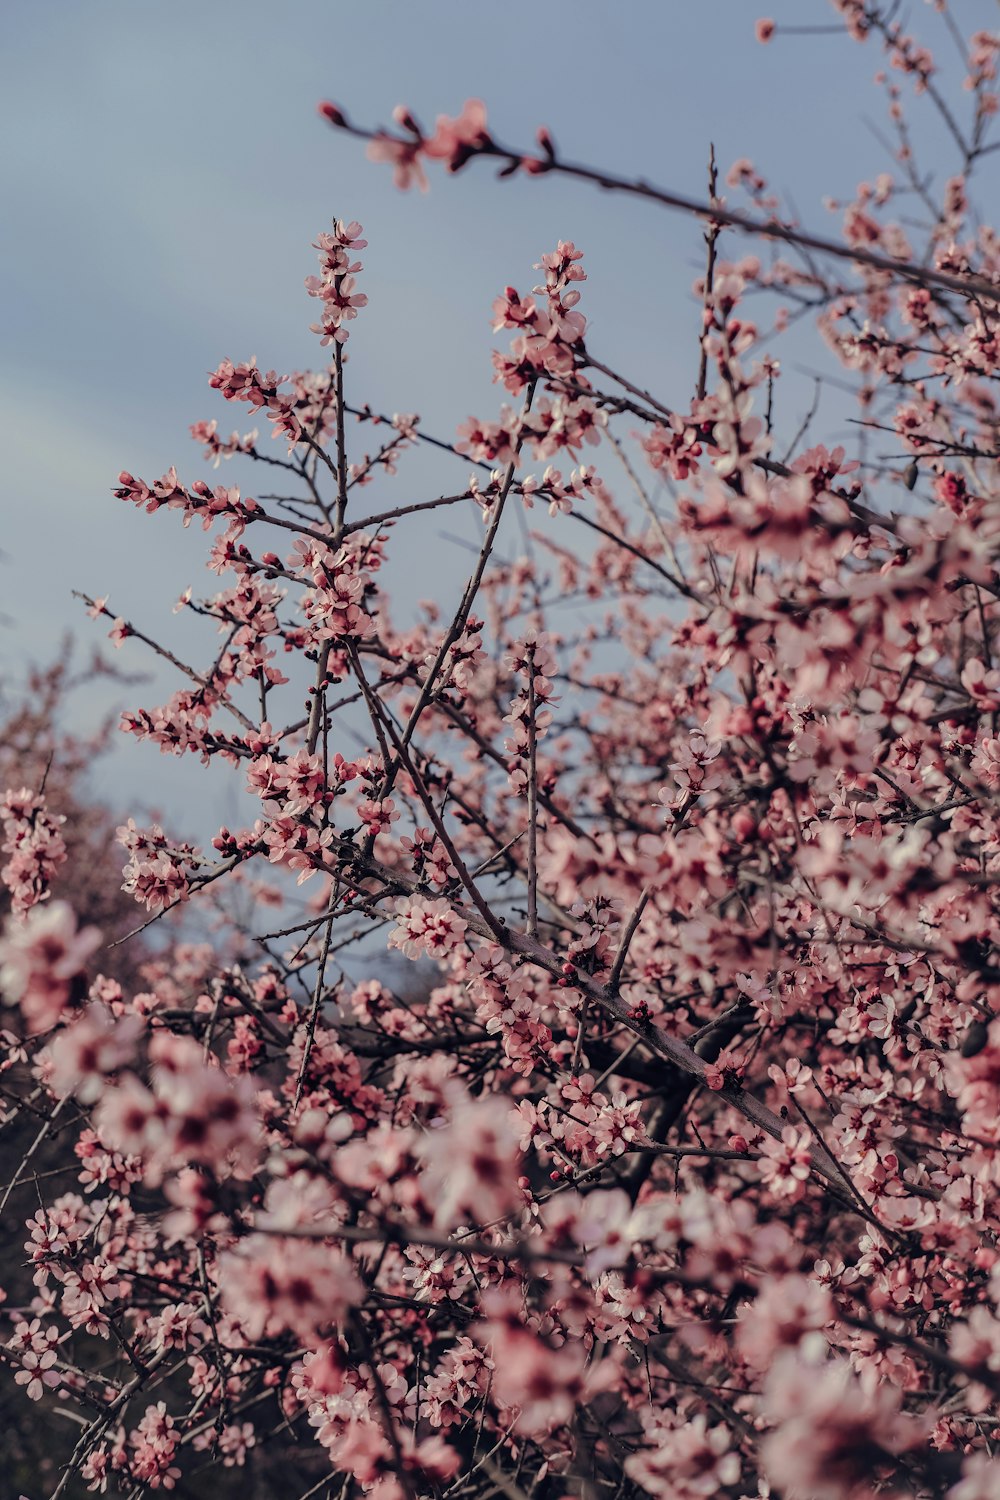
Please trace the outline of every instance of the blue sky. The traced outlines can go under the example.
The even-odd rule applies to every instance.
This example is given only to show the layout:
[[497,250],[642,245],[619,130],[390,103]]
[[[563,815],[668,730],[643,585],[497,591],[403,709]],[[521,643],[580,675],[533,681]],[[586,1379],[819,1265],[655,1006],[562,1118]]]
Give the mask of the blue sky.
[[[479,164],[452,181],[437,174],[429,196],[396,193],[387,170],[368,164],[358,143],[330,132],[314,114],[317,100],[332,97],[360,122],[386,122],[396,101],[406,101],[426,123],[479,95],[500,138],[530,146],[536,124],[546,123],[567,155],[701,194],[710,139],[723,169],[749,155],[813,228],[835,231],[822,197],[847,195],[886,164],[866,120],[884,125],[884,101],[869,84],[881,54],[834,34],[754,43],[753,22],[762,13],[797,24],[829,24],[834,14],[824,0],[581,0],[559,7],[528,0],[369,0],[368,4],[195,0],[7,0],[2,64],[4,323],[0,402],[4,432],[3,610],[14,623],[0,632],[0,671],[15,674],[26,655],[44,659],[70,626],[86,645],[103,637],[69,597],[72,587],[109,595],[116,610],[185,644],[195,638],[169,612],[181,589],[212,590],[198,538],[169,514],[147,519],[108,493],[120,467],[153,479],[174,461],[184,479],[211,476],[186,433],[190,421],[218,415],[223,431],[249,426],[208,391],[204,375],[223,357],[257,356],[264,367],[309,368],[321,360],[302,279],[313,271],[312,240],[334,215],[362,220],[369,242],[363,284],[371,299],[351,338],[350,392],[386,410],[416,410],[445,436],[471,412],[490,417],[500,401],[490,381],[489,303],[503,284],[531,285],[533,262],[561,236],[587,250],[589,339],[610,364],[636,371],[669,401],[688,398],[696,317],[688,289],[702,262],[700,228],[682,218],[555,180],[498,182]],[[178,766],[148,749],[127,749],[100,783],[124,816],[138,796],[215,818],[229,815]],[[446,603],[461,586],[462,565],[436,525],[412,542],[400,609],[437,592]],[[996,22],[992,0],[958,0],[957,15],[967,30]],[[929,6],[912,5],[915,22],[947,59],[947,43]],[[160,673],[154,687],[122,695],[126,701],[160,701],[175,684]],[[786,388],[787,424],[793,429],[811,392]],[[943,178],[955,165],[939,141],[926,161]],[[150,665],[137,646],[118,658],[131,670]],[[94,696],[88,713],[111,702],[112,690]]]

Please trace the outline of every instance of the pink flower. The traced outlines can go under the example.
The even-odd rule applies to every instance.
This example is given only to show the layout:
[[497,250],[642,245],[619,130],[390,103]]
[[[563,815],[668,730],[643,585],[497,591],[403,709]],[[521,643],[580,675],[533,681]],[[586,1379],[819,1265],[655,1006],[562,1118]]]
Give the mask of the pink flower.
[[421,1145],[424,1178],[437,1224],[450,1229],[462,1223],[489,1223],[514,1209],[520,1203],[518,1133],[509,1105],[501,1098],[470,1099],[458,1090],[448,1123],[440,1123],[426,1132]]
[[471,99],[466,101],[459,116],[453,119],[442,115],[437,118],[435,134],[423,144],[423,152],[428,157],[444,160],[448,171],[456,172],[477,152],[491,145],[491,138],[486,128],[486,109],[482,100]]
[[452,903],[445,898],[428,898],[416,895],[411,897],[401,898],[396,902],[397,924],[388,941],[388,946],[400,949],[408,958],[415,959],[422,956],[440,959],[446,957],[457,949],[463,940],[467,925],[464,919],[452,910]]
[[257,1165],[260,1148],[260,1124],[256,1110],[256,1090],[253,1080],[245,1074],[231,1079],[221,1067],[206,1062],[204,1051],[193,1039],[159,1030],[151,1037],[148,1050],[152,1069],[152,1089],[148,1088],[134,1074],[126,1073],[100,1100],[95,1119],[99,1137],[109,1148],[142,1160],[145,1181],[158,1186],[167,1175],[196,1163],[210,1167],[218,1179],[250,1177]]
[[177,1447],[176,1428],[164,1401],[148,1407],[141,1421],[128,1438],[132,1448],[131,1467],[133,1475],[151,1489],[173,1489],[182,1471],[172,1463]]
[[354,220],[349,225],[339,220],[334,223],[333,233],[323,233],[317,239],[316,248],[320,250],[321,277],[308,277],[306,284],[309,295],[321,299],[323,308],[321,324],[311,326],[313,331],[321,334],[321,345],[346,342],[349,332],[343,325],[357,316],[357,309],[367,305],[367,295],[354,292],[356,272],[362,269],[360,262],[353,261],[348,252],[366,247],[367,242],[360,237],[362,226]]
[[67,858],[66,846],[60,830],[66,818],[50,813],[42,796],[23,788],[17,792],[9,790],[0,809],[5,835],[2,849],[11,856],[0,872],[0,878],[11,894],[13,912],[19,915],[48,897],[50,882]]
[[649,1445],[625,1460],[626,1472],[647,1494],[667,1500],[696,1500],[700,1497],[718,1496],[739,1480],[741,1471],[739,1455],[732,1448],[731,1434],[723,1424],[709,1428],[706,1415],[699,1413],[687,1422],[649,1421],[645,1434]]
[[28,1399],[38,1402],[46,1391],[59,1387],[62,1383],[62,1376],[54,1367],[57,1361],[58,1329],[53,1326],[42,1327],[39,1319],[35,1318],[29,1323],[22,1320],[16,1324],[14,1336],[7,1345],[20,1358],[20,1367],[14,1375],[15,1384],[25,1386]]
[[260,1340],[267,1330],[289,1329],[303,1344],[318,1345],[331,1328],[340,1324],[351,1307],[363,1297],[363,1289],[347,1258],[323,1244],[273,1235],[254,1234],[222,1259],[220,1272],[224,1303],[251,1340]]
[[48,1048],[51,1087],[61,1096],[73,1093],[83,1103],[94,1103],[99,1097],[108,1076],[115,1073],[133,1059],[137,1040],[144,1027],[141,1019],[134,1015],[116,1020],[103,1005],[93,1004],[69,1026],[59,1031]]
[[623,1265],[629,1259],[638,1243],[653,1238],[656,1233],[656,1215],[651,1206],[635,1207],[624,1189],[596,1191],[582,1199],[580,1215],[573,1229],[575,1239],[586,1251],[586,1270],[594,1279],[610,1268]]
[[83,968],[101,941],[100,934],[93,926],[78,931],[74,913],[64,901],[31,909],[23,923],[9,921],[0,943],[0,988],[7,1003],[19,1005],[29,1032],[35,1034],[48,1030],[58,1022],[71,1003],[75,986],[81,982]]
[[[833,1301],[828,1289],[802,1275],[777,1277],[766,1283],[754,1301],[742,1310],[737,1335],[740,1352],[756,1369],[768,1369],[779,1351],[797,1348],[803,1340],[823,1330],[834,1318]],[[820,1337],[818,1346],[820,1354],[824,1353],[825,1341]]]
[[516,1430],[528,1436],[539,1437],[570,1421],[584,1388],[586,1352],[580,1343],[571,1343],[557,1349],[525,1326],[509,1301],[503,1294],[495,1293],[483,1301],[491,1317],[480,1326],[479,1337],[494,1363],[493,1387],[499,1400],[512,1416]]
[[812,1169],[812,1140],[808,1129],[797,1130],[790,1125],[782,1131],[780,1141],[767,1136],[762,1143],[762,1154],[758,1165],[762,1181],[776,1197],[797,1200],[801,1198]]
[[394,185],[401,190],[407,190],[415,183],[424,193],[429,188],[421,159],[423,142],[419,140],[411,141],[400,140],[380,131],[368,145],[366,154],[373,162],[384,162],[392,165]]
[[975,1452],[963,1460],[961,1480],[947,1491],[947,1500],[993,1500],[1000,1489],[1000,1460],[983,1452]]
[[767,1478],[793,1494],[808,1494],[810,1500],[845,1500],[873,1493],[871,1485],[881,1468],[893,1469],[893,1458],[920,1440],[920,1424],[901,1415],[901,1392],[888,1383],[863,1385],[844,1360],[830,1360],[814,1365],[788,1353],[777,1361],[767,1380],[763,1407],[772,1430],[762,1446],[762,1457]]

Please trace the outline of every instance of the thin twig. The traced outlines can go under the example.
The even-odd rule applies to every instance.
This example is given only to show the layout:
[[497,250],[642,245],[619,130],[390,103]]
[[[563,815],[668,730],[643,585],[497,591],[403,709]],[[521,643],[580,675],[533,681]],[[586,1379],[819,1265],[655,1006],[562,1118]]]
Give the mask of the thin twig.
[[[710,223],[705,235],[707,250],[707,258],[705,280],[703,294],[703,313],[707,311],[713,292],[717,242],[720,232],[720,223],[715,220]],[[707,387],[708,345],[703,319],[703,328],[700,343],[700,360],[696,391],[696,399],[700,401],[704,399]],[[708,183],[711,204],[716,204],[717,184],[717,170],[714,143],[711,143],[708,166]]]
[[526,930],[529,937],[537,937],[537,783],[535,711],[536,707],[534,644],[529,644],[527,652],[528,695],[527,742],[528,756],[527,787],[527,879],[528,885]]

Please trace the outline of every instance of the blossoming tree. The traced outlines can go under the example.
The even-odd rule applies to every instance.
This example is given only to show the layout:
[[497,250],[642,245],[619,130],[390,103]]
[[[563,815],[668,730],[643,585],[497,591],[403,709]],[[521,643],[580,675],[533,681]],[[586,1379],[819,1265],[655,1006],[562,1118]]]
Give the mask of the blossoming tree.
[[[118,499],[216,529],[207,561],[223,587],[182,605],[215,625],[220,641],[197,668],[97,599],[114,637],[168,654],[185,680],[165,706],[126,713],[123,728],[167,753],[225,762],[259,802],[259,816],[201,849],[156,827],[124,826],[125,884],[153,920],[240,883],[279,913],[216,950],[154,965],[141,990],[102,975],[101,936],[46,896],[59,811],[37,793],[7,803],[17,842],[15,912],[3,941],[5,1111],[38,1127],[0,1200],[28,1224],[28,1269],[6,1289],[9,1378],[71,1435],[47,1494],[220,1494],[226,1471],[252,1467],[284,1496],[737,1497],[996,1496],[1000,1344],[1000,1016],[1000,488],[997,483],[1000,242],[970,207],[970,184],[988,151],[999,39],[943,23],[963,51],[967,99],[946,97],[932,55],[879,6],[836,0],[850,34],[883,50],[896,161],[842,209],[842,233],[823,239],[788,219],[751,162],[739,162],[703,203],[566,161],[544,129],[531,152],[499,144],[478,101],[428,134],[404,107],[391,130],[364,130],[330,103],[320,113],[392,167],[400,188],[486,161],[557,184],[562,175],[703,218],[707,251],[688,403],[673,407],[609,366],[587,328],[582,251],[567,241],[540,255],[534,290],[502,289],[493,305],[495,375],[510,403],[448,435],[373,410],[351,387],[346,346],[364,331],[360,223],[338,221],[318,238],[319,274],[309,278],[323,367],[287,376],[227,358],[208,383],[258,428],[223,437],[215,419],[191,428],[209,460],[269,475],[262,499],[233,484],[119,474]],[[861,405],[855,452],[785,429],[779,356],[784,327],[811,314]],[[479,556],[414,619],[393,621],[382,581],[424,512],[450,507],[479,515]],[[453,492],[372,512],[363,495],[426,443],[455,465]],[[337,954],[377,933],[404,958],[434,962],[424,990],[344,979]],[[911,87],[946,132],[956,171],[941,190],[927,185],[911,149],[904,103]],[[33,1180],[32,1151],[57,1134],[73,1166],[73,1183]],[[533,547],[519,552],[516,510],[526,511]]]

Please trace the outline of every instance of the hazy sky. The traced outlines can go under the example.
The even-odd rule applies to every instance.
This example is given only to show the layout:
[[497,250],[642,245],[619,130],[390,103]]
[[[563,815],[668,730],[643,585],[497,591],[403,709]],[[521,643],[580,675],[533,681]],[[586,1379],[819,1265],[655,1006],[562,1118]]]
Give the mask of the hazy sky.
[[[589,340],[611,364],[640,371],[667,400],[689,397],[695,316],[688,290],[702,260],[700,228],[683,218],[555,180],[497,182],[479,163],[453,181],[438,173],[428,196],[396,193],[388,170],[368,163],[359,144],[331,132],[314,114],[317,100],[331,97],[362,123],[386,122],[396,101],[406,101],[426,123],[481,95],[499,138],[530,147],[537,124],[547,123],[566,154],[701,195],[709,140],[723,168],[748,155],[793,202],[805,224],[835,234],[822,197],[847,195],[887,164],[867,121],[884,124],[884,99],[869,84],[881,54],[834,34],[754,42],[753,23],[761,12],[796,24],[829,24],[834,12],[823,0],[579,0],[561,7],[532,0],[302,0],[282,6],[257,0],[6,0],[0,105],[6,147],[0,162],[5,279],[2,389],[5,518],[0,666],[8,677],[27,656],[46,658],[69,625],[86,645],[105,636],[69,597],[73,587],[110,595],[112,607],[146,627],[191,642],[169,608],[186,585],[212,592],[199,534],[184,532],[174,512],[147,519],[108,493],[122,466],[151,480],[175,462],[183,479],[212,476],[186,434],[190,421],[218,415],[223,432],[252,425],[207,389],[205,375],[224,355],[287,371],[321,362],[302,281],[315,267],[311,241],[333,216],[362,219],[368,239],[363,286],[371,299],[350,340],[349,392],[387,410],[419,411],[431,428],[449,436],[470,412],[492,417],[501,399],[490,381],[489,303],[503,284],[532,285],[532,263],[561,236],[587,250]],[[137,797],[222,819],[172,761],[147,748],[128,748],[99,781],[123,816]],[[441,531],[462,529],[450,519],[408,542],[409,579],[401,600],[460,593],[463,562]],[[960,0],[955,10],[967,30],[996,23],[993,0]],[[913,4],[914,21],[953,66],[932,8]],[[159,702],[177,683],[160,673],[154,686],[117,694],[126,701]],[[956,166],[939,144],[927,162],[943,178]],[[809,395],[785,390],[791,428]],[[129,670],[150,665],[138,645],[118,657]],[[112,700],[95,693],[89,712]]]

